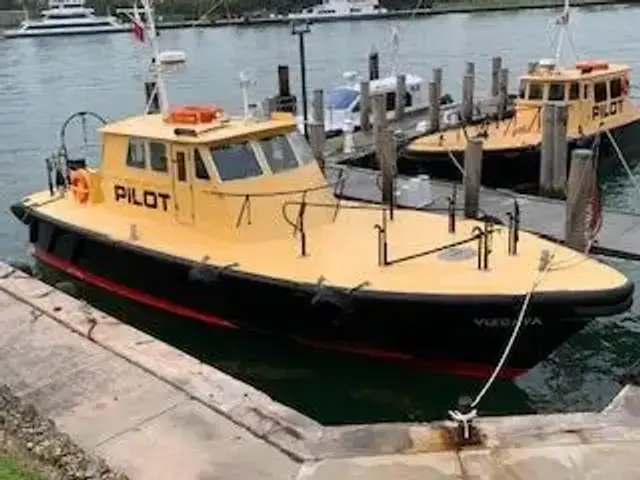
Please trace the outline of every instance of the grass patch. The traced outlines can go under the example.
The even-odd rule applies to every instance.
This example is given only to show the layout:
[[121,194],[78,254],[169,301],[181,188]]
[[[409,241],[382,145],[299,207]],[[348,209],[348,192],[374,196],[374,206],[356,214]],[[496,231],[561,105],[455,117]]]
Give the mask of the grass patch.
[[0,453],[0,480],[42,480],[44,477],[34,473],[32,469],[24,465],[22,461],[13,458]]

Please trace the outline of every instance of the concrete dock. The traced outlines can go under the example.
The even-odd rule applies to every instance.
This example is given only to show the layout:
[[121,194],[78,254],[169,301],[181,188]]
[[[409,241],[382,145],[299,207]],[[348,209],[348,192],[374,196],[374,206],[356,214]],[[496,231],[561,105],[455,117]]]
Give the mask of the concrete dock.
[[628,385],[603,412],[482,418],[475,421],[483,439],[480,445],[461,448],[454,445],[450,423],[357,425],[338,427],[323,426],[229,376],[5,264],[0,264],[0,378],[20,397],[33,404],[40,413],[50,418],[82,447],[104,458],[111,467],[125,472],[132,479],[174,480],[239,479],[371,480],[382,479],[587,479],[628,480],[640,478],[640,386]]

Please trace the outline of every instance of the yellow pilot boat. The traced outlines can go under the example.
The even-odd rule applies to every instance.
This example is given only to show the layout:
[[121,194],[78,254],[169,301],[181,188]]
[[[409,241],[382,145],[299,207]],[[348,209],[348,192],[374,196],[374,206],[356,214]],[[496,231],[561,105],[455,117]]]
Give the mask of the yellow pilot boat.
[[[551,59],[535,63],[520,80],[519,97],[515,103],[515,115],[510,119],[490,121],[480,125],[458,127],[420,137],[411,142],[402,153],[398,171],[409,174],[427,173],[437,177],[459,179],[462,175],[452,160],[452,155],[462,165],[467,138],[473,136],[482,137],[484,147],[482,180],[485,185],[500,187],[515,187],[523,185],[538,185],[539,179],[543,108],[546,103],[562,103],[568,106],[567,128],[569,151],[590,144],[604,132],[609,131],[617,144],[626,148],[638,148],[636,139],[640,132],[640,108],[629,98],[630,67],[623,64],[615,64],[604,61],[582,61],[569,68],[557,67]],[[600,159],[618,162],[607,135],[602,135],[600,146]]]
[[27,227],[37,260],[76,278],[148,306],[219,327],[286,336],[313,347],[333,349],[472,375],[487,375],[500,356],[522,306],[551,251],[553,262],[532,296],[526,320],[501,376],[509,378],[529,369],[596,317],[627,311],[631,307],[633,286],[624,275],[599,261],[517,229],[461,219],[451,229],[450,219],[437,213],[338,200],[296,126],[296,119],[288,113],[233,117],[216,106],[170,108],[163,93],[159,113],[138,115],[101,126],[101,158],[97,168],[87,167],[86,160],[65,158],[52,166],[50,189],[26,196],[10,208]]

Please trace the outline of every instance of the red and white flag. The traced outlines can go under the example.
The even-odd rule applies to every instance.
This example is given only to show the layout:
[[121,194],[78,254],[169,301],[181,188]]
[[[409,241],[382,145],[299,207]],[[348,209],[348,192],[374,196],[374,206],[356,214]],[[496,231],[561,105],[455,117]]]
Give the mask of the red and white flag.
[[140,42],[144,42],[145,36],[145,27],[144,23],[141,18],[137,6],[137,0],[136,0],[134,4],[133,11],[133,34]]

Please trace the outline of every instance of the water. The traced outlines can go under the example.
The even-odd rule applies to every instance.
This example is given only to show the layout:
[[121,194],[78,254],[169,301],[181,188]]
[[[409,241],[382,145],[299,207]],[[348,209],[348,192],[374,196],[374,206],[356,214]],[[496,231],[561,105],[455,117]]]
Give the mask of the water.
[[[59,146],[59,127],[72,112],[89,109],[111,119],[139,112],[143,107],[143,83],[149,58],[147,49],[128,34],[117,35],[0,41],[0,194],[6,213],[0,217],[0,256],[10,259],[26,259],[26,230],[7,212],[10,203],[26,193],[46,187],[43,158]],[[339,355],[315,352],[285,342],[245,337],[233,332],[217,332],[197,324],[120,302],[87,288],[83,293],[113,314],[164,339],[271,394],[275,398],[327,423],[441,419],[460,393],[475,394],[482,385],[478,382]],[[366,71],[366,57],[373,45],[380,51],[383,71],[415,72],[430,77],[432,67],[443,66],[445,91],[459,97],[465,61],[476,61],[478,95],[487,91],[491,56],[501,54],[510,70],[512,87],[519,72],[531,60],[552,55],[549,25],[558,11],[521,12],[442,16],[412,20],[318,24],[306,38],[309,88],[320,88],[340,80],[344,70]],[[636,344],[640,339],[640,305],[631,314],[600,320],[562,346],[552,357],[515,382],[498,382],[480,407],[486,413],[583,410],[603,407],[621,387],[615,379],[636,360]],[[213,101],[233,110],[242,106],[238,75],[243,69],[258,80],[250,93],[256,101],[276,91],[276,64],[290,64],[293,87],[297,94],[298,60],[297,40],[286,26],[162,31],[162,48],[186,50],[187,65],[174,71],[167,82],[172,103]],[[572,13],[572,46],[589,57],[625,62],[640,72],[636,50],[640,40],[640,8],[621,7],[580,10]],[[639,211],[640,200],[630,180],[622,174],[604,184],[605,204]],[[606,260],[633,278],[640,281],[640,269],[634,263]],[[70,145],[82,145],[79,123],[70,128]],[[394,57],[391,39],[394,26],[400,34],[400,47]],[[87,143],[96,144],[95,124],[89,124]],[[571,61],[571,47],[566,46],[567,60]]]

